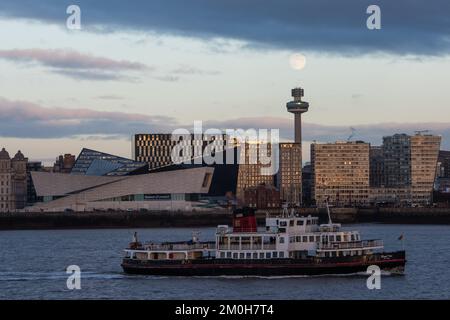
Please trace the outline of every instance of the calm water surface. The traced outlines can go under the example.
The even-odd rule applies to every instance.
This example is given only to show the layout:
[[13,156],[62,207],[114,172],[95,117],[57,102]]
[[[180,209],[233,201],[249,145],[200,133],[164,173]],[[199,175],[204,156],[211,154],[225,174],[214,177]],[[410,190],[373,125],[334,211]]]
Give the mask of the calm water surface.
[[[386,250],[397,250],[402,248],[402,242],[397,240],[399,234],[404,234],[404,247],[407,251],[408,262],[405,276],[382,276],[381,290],[368,290],[366,286],[366,277],[362,275],[272,278],[218,277],[207,278],[136,276],[122,274],[120,266],[122,250],[131,240],[134,229],[67,230],[17,231],[0,231],[0,299],[412,299],[416,298],[437,299],[450,299],[450,226],[430,225],[402,225],[360,224],[343,226],[347,229],[359,229],[365,239],[380,238],[385,241]],[[173,241],[190,239],[192,229],[162,229],[138,229],[140,239],[146,241]],[[68,290],[66,286],[67,275],[64,270],[70,265],[79,265],[82,271],[81,290]],[[201,240],[213,239],[215,228],[200,228]]]

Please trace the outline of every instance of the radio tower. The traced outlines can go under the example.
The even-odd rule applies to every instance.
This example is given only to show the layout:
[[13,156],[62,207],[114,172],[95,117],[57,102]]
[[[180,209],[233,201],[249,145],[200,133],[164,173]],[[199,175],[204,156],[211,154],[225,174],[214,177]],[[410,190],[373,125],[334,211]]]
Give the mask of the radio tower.
[[301,118],[301,114],[307,112],[309,107],[309,103],[301,100],[304,95],[304,90],[299,87],[292,89],[292,96],[294,100],[286,103],[287,111],[295,115],[295,143],[301,144],[302,140]]

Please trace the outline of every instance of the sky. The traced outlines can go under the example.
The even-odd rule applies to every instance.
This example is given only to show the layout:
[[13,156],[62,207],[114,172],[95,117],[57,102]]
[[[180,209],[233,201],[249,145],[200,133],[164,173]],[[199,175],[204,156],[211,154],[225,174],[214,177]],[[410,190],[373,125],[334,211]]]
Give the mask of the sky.
[[[280,129],[282,140],[293,140],[293,116],[285,111],[291,88],[300,86],[305,89],[305,100],[310,103],[309,112],[303,115],[304,158],[309,160],[309,144],[314,141],[346,140],[355,128],[353,138],[380,145],[383,136],[398,133],[413,134],[415,130],[428,130],[443,137],[442,149],[450,149],[450,91],[448,85],[450,78],[450,2],[445,0],[423,1],[410,0],[382,1],[349,0],[325,1],[189,0],[140,1],[72,0],[2,0],[0,7],[0,145],[13,154],[20,149],[29,159],[51,163],[61,153],[77,154],[85,147],[131,158],[131,135],[136,133],[171,132],[177,128],[191,129],[194,121],[203,121],[205,128]],[[367,6],[377,4],[381,10],[381,30],[369,30],[366,25]],[[73,3],[81,8],[81,30],[68,30],[66,9]],[[300,70],[291,64],[293,54],[305,57],[306,64]]]

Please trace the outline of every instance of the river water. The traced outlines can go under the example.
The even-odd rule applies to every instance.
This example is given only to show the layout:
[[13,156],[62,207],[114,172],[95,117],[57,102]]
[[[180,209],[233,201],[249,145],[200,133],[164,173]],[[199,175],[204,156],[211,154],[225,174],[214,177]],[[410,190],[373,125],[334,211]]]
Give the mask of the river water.
[[[380,290],[368,290],[366,284],[367,276],[363,275],[265,278],[237,277],[213,277],[207,278],[136,276],[123,274],[120,266],[122,250],[130,241],[134,231],[138,231],[140,240],[157,242],[187,240],[191,238],[192,230],[179,228],[135,229],[56,230],[22,231],[0,231],[0,299],[290,299],[450,299],[450,225],[398,225],[376,224],[344,225],[344,229],[358,229],[366,239],[382,238],[385,242],[386,250],[399,250],[404,246],[408,259],[405,276],[382,276]],[[68,275],[65,271],[68,265],[78,265],[81,270],[81,290],[67,290],[66,282]],[[215,228],[199,228],[201,240],[212,240]],[[398,240],[399,234],[404,234],[404,242]]]

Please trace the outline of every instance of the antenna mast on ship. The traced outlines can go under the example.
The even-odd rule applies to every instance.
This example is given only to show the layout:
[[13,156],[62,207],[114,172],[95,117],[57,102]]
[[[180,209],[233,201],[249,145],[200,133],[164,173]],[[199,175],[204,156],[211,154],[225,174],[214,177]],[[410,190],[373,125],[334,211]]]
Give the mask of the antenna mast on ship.
[[326,201],[325,199],[326,206],[328,217],[328,222],[331,226],[332,222],[331,215],[329,206],[328,197],[327,197]]

